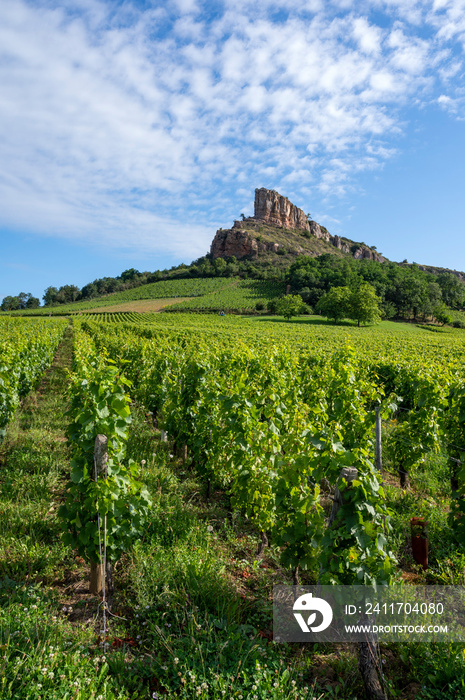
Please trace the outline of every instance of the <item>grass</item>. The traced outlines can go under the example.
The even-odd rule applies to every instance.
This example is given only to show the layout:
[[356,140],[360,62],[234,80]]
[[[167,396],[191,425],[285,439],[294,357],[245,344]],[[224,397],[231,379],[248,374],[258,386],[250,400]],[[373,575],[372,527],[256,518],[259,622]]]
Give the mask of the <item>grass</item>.
[[[178,298],[148,299],[143,299],[112,304],[110,308],[112,313],[131,312],[143,313],[150,312],[157,312],[166,307],[187,301],[191,297],[176,297]],[[108,311],[108,306],[101,306],[93,309],[93,313],[104,313]]]

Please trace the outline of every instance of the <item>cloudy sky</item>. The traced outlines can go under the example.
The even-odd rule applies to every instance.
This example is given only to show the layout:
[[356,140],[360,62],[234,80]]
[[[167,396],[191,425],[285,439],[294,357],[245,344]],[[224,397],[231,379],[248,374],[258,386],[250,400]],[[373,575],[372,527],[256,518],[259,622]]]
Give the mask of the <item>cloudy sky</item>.
[[99,276],[116,275],[129,266],[148,271],[190,261],[206,253],[216,229],[229,227],[241,213],[252,214],[255,187],[275,188],[334,233],[374,245],[388,257],[465,270],[464,220],[465,140],[465,0],[226,0],[219,2],[184,0],[125,2],[89,0],[1,0],[0,11],[0,297],[25,291],[41,297],[46,286],[70,283],[81,286]]

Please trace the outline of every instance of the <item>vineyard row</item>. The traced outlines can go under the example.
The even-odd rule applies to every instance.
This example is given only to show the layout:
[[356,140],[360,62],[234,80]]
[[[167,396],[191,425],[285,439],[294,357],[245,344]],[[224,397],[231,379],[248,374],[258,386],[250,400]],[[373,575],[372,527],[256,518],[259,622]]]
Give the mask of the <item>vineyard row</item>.
[[[76,343],[80,357],[89,358],[86,372],[92,374],[92,358],[107,357],[121,367],[131,383],[131,396],[152,413],[154,422],[169,435],[178,447],[185,445],[194,467],[211,489],[220,488],[230,494],[232,506],[240,509],[281,548],[283,564],[293,568],[318,570],[321,583],[387,584],[392,579],[394,558],[388,547],[389,518],[381,483],[374,467],[374,410],[377,405],[387,416],[399,401],[404,409],[394,432],[397,462],[405,473],[424,459],[427,453],[438,449],[441,439],[454,446],[463,444],[463,422],[465,418],[465,386],[453,366],[425,368],[421,361],[399,358],[367,360],[348,347],[331,352],[296,349],[286,344],[244,344],[240,337],[173,331],[156,332],[148,327],[127,324],[120,326],[85,321],[76,331]],[[325,484],[334,488],[343,467],[357,468],[357,475],[333,525],[329,529],[325,512]],[[458,538],[463,538],[457,511],[464,511],[462,463],[465,451],[454,447],[451,486],[456,497],[452,516]]]

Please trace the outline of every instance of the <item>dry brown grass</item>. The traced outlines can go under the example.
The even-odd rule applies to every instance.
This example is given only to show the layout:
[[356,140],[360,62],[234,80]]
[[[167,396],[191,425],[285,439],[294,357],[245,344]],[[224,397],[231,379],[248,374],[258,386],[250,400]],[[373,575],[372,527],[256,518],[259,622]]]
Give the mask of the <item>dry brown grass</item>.
[[[131,312],[158,312],[163,308],[178,303],[189,300],[192,297],[176,297],[178,298],[158,299],[135,300],[98,308],[89,309],[90,312],[95,313]],[[81,312],[85,313],[87,311],[84,310]]]

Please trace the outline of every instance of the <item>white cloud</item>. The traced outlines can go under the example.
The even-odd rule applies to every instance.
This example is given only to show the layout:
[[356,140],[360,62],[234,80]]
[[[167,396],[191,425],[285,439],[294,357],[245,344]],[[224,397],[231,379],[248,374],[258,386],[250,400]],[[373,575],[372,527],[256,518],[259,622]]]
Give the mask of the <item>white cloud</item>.
[[[95,0],[56,5],[51,1],[3,0],[0,16],[0,225],[124,246],[188,253],[195,257],[207,250],[214,225],[225,225],[213,203],[221,201],[226,209],[257,186],[292,186],[296,193],[308,193],[310,184],[329,194],[342,194],[353,188],[358,173],[378,167],[397,150],[390,140],[400,130],[401,111],[414,100],[430,100],[453,113],[459,97],[451,88],[437,90],[435,83],[454,81],[460,89],[462,57],[448,42],[459,36],[465,12],[462,3],[452,0],[434,3],[385,0],[332,2],[227,0],[212,13],[209,3],[180,0],[147,11],[125,2],[120,8]],[[370,18],[372,9],[387,13],[388,20],[378,26]],[[417,31],[419,17],[425,25]]]
[[380,52],[383,35],[381,28],[369,24],[369,23],[365,17],[356,17],[353,22],[353,35],[360,47],[361,51],[368,54],[377,54]]
[[388,39],[388,45],[393,51],[390,62],[394,67],[408,73],[418,74],[423,72],[426,65],[428,65],[428,55],[429,45],[427,41],[423,41],[417,38],[405,35],[401,28],[396,28],[391,33]]
[[365,5],[374,7],[385,11],[397,19],[400,19],[414,25],[421,25],[424,19],[425,14],[430,6],[429,0],[367,0]]
[[464,101],[456,98],[452,98],[449,96],[442,94],[437,98],[437,102],[439,106],[450,114],[455,116],[459,114],[463,109],[464,105]]
[[174,0],[174,4],[177,9],[180,13],[199,13],[199,8],[197,0]]

